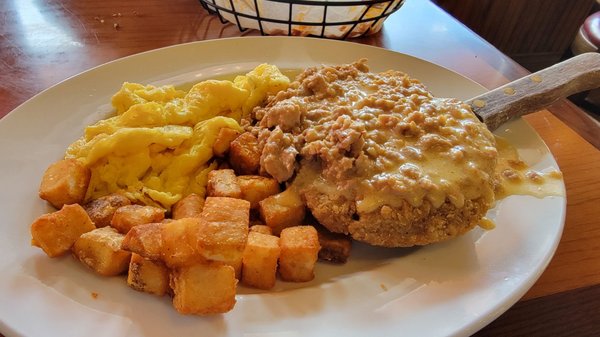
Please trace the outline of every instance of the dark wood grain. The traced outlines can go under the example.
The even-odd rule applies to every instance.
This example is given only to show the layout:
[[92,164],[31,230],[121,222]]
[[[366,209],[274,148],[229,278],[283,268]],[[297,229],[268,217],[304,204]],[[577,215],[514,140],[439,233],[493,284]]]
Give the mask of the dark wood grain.
[[600,149],[600,122],[584,112],[569,100],[562,100],[548,107],[548,110],[574,130],[584,139],[591,144],[597,149]]
[[[554,115],[543,111],[535,113],[523,117],[531,125],[532,125],[550,149],[563,173],[567,197],[567,211],[563,235],[553,260],[537,282],[525,295],[525,299],[537,298],[570,290],[600,284],[600,206],[600,171],[600,152],[597,148],[582,140],[580,136]],[[600,301],[600,297],[595,299]]]
[[43,1],[30,1],[8,0],[0,3],[0,117],[4,116],[24,101],[46,88],[90,68],[118,58],[154,49],[192,41],[244,35],[260,35],[252,30],[242,35],[234,25],[223,25],[216,16],[208,15],[197,0],[172,0],[96,1],[92,0],[70,1],[53,0]]
[[545,297],[522,301],[513,306],[508,312],[474,335],[476,337],[533,336],[576,336],[580,337],[597,336],[600,331],[600,301],[596,300],[600,297],[600,286],[587,287]]
[[[118,58],[153,49],[187,42],[235,36],[258,35],[255,31],[240,32],[233,24],[222,24],[217,17],[206,13],[197,0],[103,0],[6,0],[0,2],[0,118],[41,91],[84,70]],[[596,311],[600,298],[596,286],[600,284],[600,153],[600,127],[578,108],[563,100],[544,110],[525,116],[525,120],[534,127],[549,147],[563,172],[568,200],[564,233],[554,258],[545,272],[519,303],[482,331],[479,335],[553,335],[557,332],[578,332],[597,331],[597,317],[592,315],[593,321],[575,316],[581,301]],[[427,0],[407,0],[405,6],[387,20],[381,33],[352,41],[381,47],[416,56],[451,69],[491,89],[530,74],[526,70]],[[562,317],[563,326],[557,327],[555,321]]]
[[547,67],[559,61],[568,49],[580,26],[589,14],[595,1],[591,0],[483,0],[434,0],[441,6],[503,52],[533,71]]

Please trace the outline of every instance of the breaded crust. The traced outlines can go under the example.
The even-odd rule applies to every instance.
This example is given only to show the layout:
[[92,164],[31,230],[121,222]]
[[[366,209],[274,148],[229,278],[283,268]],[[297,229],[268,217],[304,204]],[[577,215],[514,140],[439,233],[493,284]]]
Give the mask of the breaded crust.
[[355,202],[341,198],[332,200],[329,196],[310,188],[305,190],[303,195],[307,205],[316,219],[332,232],[342,233],[351,235],[353,239],[377,246],[392,247],[408,247],[418,245],[423,245],[443,241],[463,234],[475,227],[490,207],[484,199],[466,200],[463,207],[457,208],[448,200],[438,208],[433,208],[430,203],[426,201],[419,207],[414,207],[407,202],[403,201],[400,207],[383,206],[372,212],[361,214],[357,213]]

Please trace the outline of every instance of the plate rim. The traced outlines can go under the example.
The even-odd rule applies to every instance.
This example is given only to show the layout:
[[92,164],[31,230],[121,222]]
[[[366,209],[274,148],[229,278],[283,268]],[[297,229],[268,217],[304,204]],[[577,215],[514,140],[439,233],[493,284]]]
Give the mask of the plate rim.
[[[0,129],[11,120],[15,118],[16,114],[41,96],[47,95],[54,89],[61,86],[77,77],[96,71],[100,70],[108,65],[123,62],[127,60],[138,58],[143,55],[148,55],[162,51],[169,50],[175,50],[183,47],[196,45],[203,46],[213,44],[230,44],[242,39],[248,40],[249,39],[276,41],[302,40],[321,41],[315,43],[338,44],[344,44],[353,43],[359,48],[373,49],[396,54],[415,59],[445,70],[459,76],[484,90],[488,90],[478,83],[459,73],[446,67],[422,58],[408,54],[375,46],[361,44],[352,42],[332,40],[326,40],[309,37],[260,36],[256,37],[235,37],[212,40],[197,41],[167,46],[130,55],[107,62],[90,68],[69,77],[43,90],[19,105],[0,120]],[[493,314],[486,317],[465,327],[466,329],[456,333],[466,332],[470,334],[477,331],[497,318],[520,299],[539,278],[552,259],[555,253],[561,238],[565,223],[567,199],[565,194],[563,198],[562,206],[560,210],[561,218],[559,222],[559,234],[554,239],[551,250],[546,256],[541,268],[536,269],[536,272],[527,279],[525,287],[520,287],[519,291],[515,292],[505,301],[503,306],[495,309]],[[555,166],[558,167],[555,158],[549,151],[547,146],[534,129],[527,124],[527,126],[539,139],[548,152]],[[3,331],[10,331],[12,334],[16,334],[16,330],[14,330],[0,318],[0,325]]]

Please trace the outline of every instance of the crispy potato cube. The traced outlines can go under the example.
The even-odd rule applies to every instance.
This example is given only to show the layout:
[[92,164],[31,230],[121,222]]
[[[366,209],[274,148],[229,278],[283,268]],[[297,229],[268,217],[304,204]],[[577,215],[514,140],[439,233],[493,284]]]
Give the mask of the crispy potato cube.
[[305,206],[300,196],[296,190],[289,187],[288,189],[278,194],[273,195],[259,202],[259,210],[260,216],[267,226],[271,227],[274,235],[279,235],[284,228],[300,225],[305,216]]
[[236,177],[234,171],[230,169],[225,169],[223,170],[213,170],[208,173],[207,194],[210,197],[220,197],[241,198],[242,193]]
[[113,228],[109,227],[102,227],[83,234],[76,240],[72,248],[73,254],[76,257],[84,264],[99,274],[105,276],[112,276],[124,273],[127,269],[130,261],[131,253],[121,249],[121,244],[125,236]]
[[320,248],[317,231],[313,226],[296,226],[283,229],[280,238],[280,243],[281,251],[279,261],[279,273],[282,279],[286,281],[297,282],[305,282],[314,279],[314,267],[318,256],[318,252]]
[[182,218],[184,219],[173,220],[167,223],[154,223],[135,226],[126,235],[122,245],[122,249],[138,254],[145,258],[155,261],[162,261],[168,268],[173,268],[191,265],[206,261],[198,252],[197,246],[200,223],[200,218]]
[[204,199],[194,193],[192,193],[181,199],[173,205],[172,210],[172,219],[178,219],[192,217],[199,217],[201,213],[204,202]]
[[130,260],[129,269],[127,280],[128,285],[135,290],[161,296],[165,295],[169,290],[169,269],[167,268],[160,262],[153,261],[145,258],[140,255],[133,253]]
[[270,196],[280,192],[280,188],[279,183],[275,180],[276,179],[253,175],[244,175],[236,177],[241,190],[241,198],[250,202],[252,209],[256,209],[260,201]]
[[131,229],[125,236],[121,246],[122,249],[130,252],[139,254],[145,258],[153,260],[160,260],[162,257],[163,247],[163,238],[162,240],[163,227],[167,224],[161,223],[151,223],[136,226]]
[[155,223],[163,220],[165,211],[160,208],[152,206],[130,205],[120,207],[116,210],[111,220],[111,226],[126,235],[128,231],[135,226],[150,223]]
[[205,262],[204,258],[198,253],[198,239],[201,222],[201,218],[182,218],[163,225],[162,232],[161,260],[170,268],[174,268],[193,265],[201,262]]
[[216,169],[231,169],[231,167],[228,161],[218,161],[218,165]]
[[263,221],[259,219],[253,218],[252,215],[253,215],[251,211],[250,217],[249,226],[264,225],[265,225]]
[[221,128],[218,133],[217,137],[213,145],[213,154],[218,157],[223,157],[229,150],[231,142],[238,137],[240,133],[236,130],[229,128]]
[[243,133],[231,142],[229,152],[229,163],[238,175],[248,175],[257,173],[260,165],[260,156],[261,154],[258,147],[258,139],[250,132]]
[[334,233],[322,226],[320,225],[314,227],[317,229],[320,247],[321,247],[318,254],[318,259],[334,263],[339,263],[341,264],[346,263],[351,251],[352,241],[350,237],[346,235],[338,233]]
[[88,186],[91,174],[90,170],[82,163],[75,159],[63,159],[52,164],[48,167],[43,176],[39,189],[39,197],[47,201],[59,210],[64,204],[70,204],[81,203],[85,196]]
[[170,285],[173,290],[173,305],[179,313],[186,314],[206,315],[211,314],[224,313],[230,311],[236,303],[235,296],[237,281],[235,277],[235,271],[231,266],[215,262],[210,263],[203,263],[187,267],[179,268],[172,271],[170,279]]
[[78,204],[64,206],[58,211],[40,216],[31,224],[32,245],[39,247],[50,257],[57,257],[69,251],[77,239],[84,233],[94,230],[95,227],[84,209]]
[[256,232],[269,235],[272,235],[272,231],[271,227],[265,225],[259,224],[257,225],[252,225],[250,228],[250,232]]
[[250,203],[246,200],[223,197],[208,197],[206,199],[201,218],[200,228],[198,232],[198,250],[202,256],[208,260],[223,262],[230,265],[234,268],[238,279],[241,273],[242,256],[247,239],[249,228],[249,217]]
[[118,208],[131,204],[130,200],[121,194],[115,193],[91,201],[83,206],[92,221],[97,228],[110,226],[113,215]]
[[277,263],[280,253],[279,238],[275,236],[251,231],[248,236],[248,240],[243,254],[242,277],[242,282],[246,285],[261,289],[270,289],[275,286],[277,270]]

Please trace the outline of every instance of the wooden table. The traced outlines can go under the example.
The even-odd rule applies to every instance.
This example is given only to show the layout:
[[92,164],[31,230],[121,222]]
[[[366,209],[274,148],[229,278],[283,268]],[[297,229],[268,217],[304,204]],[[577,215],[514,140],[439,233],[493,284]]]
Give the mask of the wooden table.
[[[125,56],[161,47],[192,41],[256,34],[250,31],[241,34],[235,26],[221,24],[218,17],[207,15],[196,0],[106,0],[102,1],[80,0],[4,0],[0,4],[0,118],[40,91],[91,67]],[[568,201],[565,230],[554,259],[534,286],[515,306],[476,335],[481,336],[534,335],[589,335],[600,332],[600,150],[600,126],[570,103],[563,101],[545,110],[530,115],[525,118],[544,139],[558,162],[564,175]],[[427,0],[407,0],[404,7],[388,19],[381,33],[354,41],[378,46],[413,55],[457,71],[491,89],[527,74],[525,70]]]

